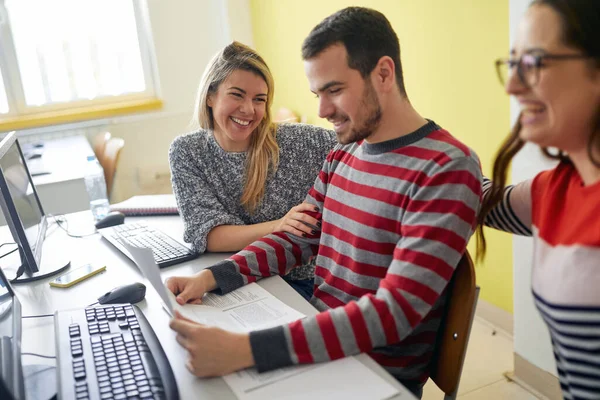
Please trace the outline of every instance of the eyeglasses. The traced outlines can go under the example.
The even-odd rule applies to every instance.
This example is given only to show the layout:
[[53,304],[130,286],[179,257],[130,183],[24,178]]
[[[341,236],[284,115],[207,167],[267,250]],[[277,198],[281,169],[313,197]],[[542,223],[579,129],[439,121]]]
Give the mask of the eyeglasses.
[[500,82],[503,86],[510,80],[514,67],[516,67],[518,77],[523,85],[530,88],[534,87],[539,82],[539,73],[541,68],[546,66],[544,60],[561,60],[580,59],[591,58],[591,56],[579,54],[529,54],[524,54],[519,58],[498,59],[495,63],[498,76]]

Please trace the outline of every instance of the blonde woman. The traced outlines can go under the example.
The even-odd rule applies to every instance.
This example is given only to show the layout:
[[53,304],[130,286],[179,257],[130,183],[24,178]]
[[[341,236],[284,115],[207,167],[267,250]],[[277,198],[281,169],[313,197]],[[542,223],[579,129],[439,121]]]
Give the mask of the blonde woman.
[[[272,122],[270,112],[274,91],[273,78],[264,60],[252,49],[237,41],[227,46],[212,59],[204,72],[199,89],[194,118],[201,129],[174,139],[169,152],[173,189],[184,224],[184,241],[191,243],[195,251],[226,252],[239,251],[256,240],[270,233],[283,232],[307,236],[321,228],[314,217],[319,212],[311,205],[301,203],[312,186],[328,153],[336,143],[335,132],[303,124],[277,124]],[[283,278],[307,300],[312,296],[314,267],[307,265],[294,270]]]

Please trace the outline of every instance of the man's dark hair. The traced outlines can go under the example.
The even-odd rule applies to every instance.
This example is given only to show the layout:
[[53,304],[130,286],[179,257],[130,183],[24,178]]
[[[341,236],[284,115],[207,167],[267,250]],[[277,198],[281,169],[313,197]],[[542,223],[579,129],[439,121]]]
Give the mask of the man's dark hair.
[[313,58],[332,45],[339,43],[344,45],[348,54],[348,66],[353,69],[358,70],[365,80],[376,66],[381,57],[388,56],[394,61],[395,67],[396,81],[402,95],[406,97],[406,92],[403,79],[402,68],[400,60],[400,48],[397,36],[387,18],[381,13],[373,9],[358,7],[348,7],[337,12],[326,18],[313,29],[304,41],[302,48],[302,56],[304,60]]

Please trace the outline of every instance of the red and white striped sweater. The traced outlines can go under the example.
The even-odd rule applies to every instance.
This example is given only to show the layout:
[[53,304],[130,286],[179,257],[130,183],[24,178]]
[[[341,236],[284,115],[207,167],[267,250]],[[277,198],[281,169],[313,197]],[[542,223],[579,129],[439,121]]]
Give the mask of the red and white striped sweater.
[[[574,165],[570,162],[563,161],[553,169],[539,173],[534,179],[505,188],[503,201],[494,208],[486,218],[486,225],[512,233],[533,237],[532,284],[533,299],[549,330],[560,383],[564,399],[600,399],[600,267],[600,182],[586,186]],[[484,184],[484,194],[489,191],[492,183],[488,179]]]
[[283,233],[271,234],[255,242],[229,259],[211,267],[219,288],[224,293],[260,278],[276,274],[282,275],[316,254],[315,289],[311,303],[322,313],[287,325],[251,333],[250,338],[253,353],[259,372],[293,364],[321,362],[367,352],[401,382],[425,383],[443,309],[445,289],[474,229],[481,198],[481,171],[477,155],[432,121],[413,133],[387,142],[372,144],[363,141],[344,146],[338,145],[329,155],[306,200],[319,209],[315,214],[322,224],[320,234],[305,238]]

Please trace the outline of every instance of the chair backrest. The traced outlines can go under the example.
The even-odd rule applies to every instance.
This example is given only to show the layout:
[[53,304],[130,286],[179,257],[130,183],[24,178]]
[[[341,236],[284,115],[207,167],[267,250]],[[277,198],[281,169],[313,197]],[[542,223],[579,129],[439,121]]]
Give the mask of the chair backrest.
[[446,398],[455,398],[457,392],[465,357],[479,291],[475,279],[475,269],[470,255],[466,251],[454,272],[446,306],[446,310],[434,356],[432,360],[430,377],[447,396]]
[[103,168],[104,172],[107,189],[107,193],[109,200],[112,191],[113,183],[120,154],[121,151],[124,146],[125,142],[122,138],[111,138],[107,143],[105,149],[103,158],[100,162]]
[[287,108],[283,107],[280,107],[275,113],[273,117],[273,121],[276,122],[300,122],[300,118],[294,112]]
[[106,145],[111,138],[111,132],[103,132],[95,135],[92,140],[92,147],[95,155],[98,161],[102,164],[102,160],[104,156]]

